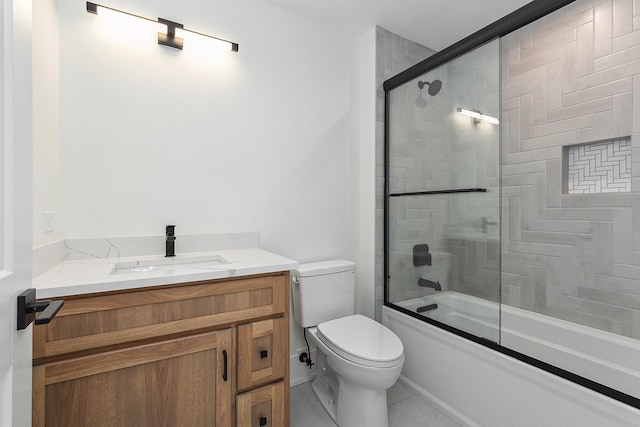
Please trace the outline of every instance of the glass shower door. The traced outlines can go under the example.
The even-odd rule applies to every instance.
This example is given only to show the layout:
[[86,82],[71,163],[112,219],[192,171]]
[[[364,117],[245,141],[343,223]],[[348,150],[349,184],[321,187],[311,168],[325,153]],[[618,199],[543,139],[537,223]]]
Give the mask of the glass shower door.
[[495,342],[500,341],[500,188],[499,184],[500,136],[499,128],[500,94],[500,69],[499,40],[494,40],[419,77],[393,89],[388,93],[387,224],[387,301],[416,315]]

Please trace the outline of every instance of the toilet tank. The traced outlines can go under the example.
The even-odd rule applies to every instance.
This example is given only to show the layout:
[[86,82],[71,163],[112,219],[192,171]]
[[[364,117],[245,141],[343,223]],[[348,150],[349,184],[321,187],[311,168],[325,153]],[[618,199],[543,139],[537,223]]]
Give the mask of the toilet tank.
[[291,283],[294,318],[301,327],[310,327],[315,326],[322,322],[349,315],[354,314],[355,274],[355,263],[345,260],[331,260],[304,264],[300,264],[298,268],[291,271]]

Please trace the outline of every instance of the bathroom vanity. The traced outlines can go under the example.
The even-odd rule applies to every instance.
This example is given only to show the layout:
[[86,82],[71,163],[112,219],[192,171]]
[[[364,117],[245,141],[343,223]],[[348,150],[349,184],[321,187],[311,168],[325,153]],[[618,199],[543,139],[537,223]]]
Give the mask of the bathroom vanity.
[[[153,274],[146,272],[137,280],[134,271],[111,283],[107,277],[101,281],[69,286],[53,279],[61,271],[55,271],[40,281],[39,295],[65,299],[64,306],[50,324],[34,327],[33,372],[33,426],[107,425],[166,426],[289,426],[289,269],[296,263],[275,255],[271,262],[228,262],[226,277],[192,281],[193,275],[174,270],[175,283],[167,283],[171,276],[165,272],[155,275],[159,285],[153,286]],[[47,281],[60,283],[59,287],[45,285]],[[219,276],[221,269],[216,269],[212,276]]]

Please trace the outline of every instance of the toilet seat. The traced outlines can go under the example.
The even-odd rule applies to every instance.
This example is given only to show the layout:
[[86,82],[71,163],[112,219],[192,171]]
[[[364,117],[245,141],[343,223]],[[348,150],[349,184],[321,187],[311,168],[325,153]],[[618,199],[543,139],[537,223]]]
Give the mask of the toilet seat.
[[398,365],[404,361],[402,342],[391,330],[369,318],[356,314],[324,322],[317,326],[317,337],[333,351],[342,357],[350,361],[364,366],[386,368]]

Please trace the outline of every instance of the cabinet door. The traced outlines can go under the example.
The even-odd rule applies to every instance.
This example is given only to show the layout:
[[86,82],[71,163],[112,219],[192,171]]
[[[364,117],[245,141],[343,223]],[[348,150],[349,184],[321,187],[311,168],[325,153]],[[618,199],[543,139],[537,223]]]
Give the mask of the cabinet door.
[[236,427],[286,427],[287,423],[287,417],[285,417],[285,389],[283,381],[275,384],[263,387],[253,391],[241,394],[237,396],[237,422]]
[[67,426],[210,426],[229,427],[232,421],[232,375],[235,367],[233,363],[232,329],[206,333],[37,366],[34,382],[34,425],[44,425],[48,427]]
[[271,319],[238,326],[238,362],[237,385],[238,391],[284,378],[288,354],[287,344],[288,344],[287,318],[282,317]]

